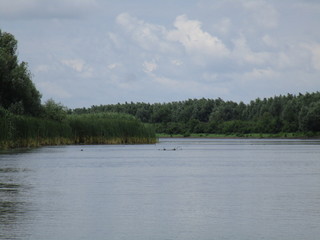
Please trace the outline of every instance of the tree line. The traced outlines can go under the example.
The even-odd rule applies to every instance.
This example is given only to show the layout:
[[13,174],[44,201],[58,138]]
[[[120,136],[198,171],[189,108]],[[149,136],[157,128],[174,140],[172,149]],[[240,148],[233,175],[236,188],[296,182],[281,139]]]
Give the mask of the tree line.
[[12,34],[0,31],[0,148],[22,146],[53,144],[78,143],[146,143],[155,142],[155,132],[169,134],[181,134],[188,137],[191,133],[234,134],[240,135],[252,133],[266,133],[270,134],[285,133],[305,133],[310,136],[320,134],[320,92],[281,95],[262,99],[258,98],[246,104],[242,102],[225,101],[220,98],[214,99],[190,99],[183,101],[164,103],[134,103],[114,104],[95,106],[88,108],[69,109],[51,99],[42,104],[40,92],[36,88],[32,81],[32,77],[26,62],[19,62],[17,54],[17,41]]
[[281,133],[295,133],[300,132],[315,136],[320,130],[320,92],[315,92],[295,95],[290,94],[271,97],[262,99],[258,98],[247,104],[241,102],[225,101],[220,98],[214,99],[189,99],[185,101],[181,101],[166,103],[130,103],[93,106],[89,108],[78,108],[71,111],[73,113],[87,113],[110,112],[124,113],[131,114],[145,123],[149,123],[154,125],[157,133],[176,134],[188,135],[192,133],[236,134],[261,133],[267,133],[272,134]]
[[125,143],[154,143],[156,140],[154,131],[151,126],[147,126],[131,115],[117,113],[85,114],[67,115],[67,108],[51,99],[42,104],[41,101],[41,94],[36,88],[32,81],[32,76],[29,70],[26,62],[19,62],[17,54],[17,41],[12,34],[0,31],[0,149],[19,147],[24,147],[45,145],[68,144],[96,144]]

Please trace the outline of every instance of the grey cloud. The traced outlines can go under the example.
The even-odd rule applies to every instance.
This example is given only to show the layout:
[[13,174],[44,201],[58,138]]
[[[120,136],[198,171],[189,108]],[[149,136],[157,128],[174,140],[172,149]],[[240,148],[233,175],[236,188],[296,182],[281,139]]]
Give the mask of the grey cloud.
[[4,0],[0,0],[0,19],[12,19],[16,20],[23,19],[30,19],[63,18],[76,18],[81,17],[86,15],[96,8],[97,4],[96,0],[38,0],[16,0],[10,1]]
[[[172,1],[125,0],[121,1],[85,0],[0,0],[0,20],[4,31],[12,32],[18,38],[20,59],[29,62],[35,83],[43,94],[45,100],[51,97],[70,107],[78,107],[127,101],[163,102],[198,97],[220,97],[227,100],[246,101],[259,97],[266,97],[289,92],[294,93],[320,90],[320,64],[320,33],[318,25],[320,18],[317,1],[287,0],[280,1],[272,0],[222,0],[216,1],[208,0]],[[34,19],[29,22],[24,19]]]

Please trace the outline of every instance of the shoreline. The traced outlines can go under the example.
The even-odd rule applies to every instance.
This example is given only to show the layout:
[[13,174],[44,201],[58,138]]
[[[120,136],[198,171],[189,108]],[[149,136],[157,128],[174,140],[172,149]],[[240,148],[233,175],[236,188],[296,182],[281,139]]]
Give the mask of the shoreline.
[[29,149],[48,146],[57,146],[78,145],[134,145],[149,144],[153,144],[157,142],[157,138],[149,137],[150,138],[144,137],[127,137],[123,138],[117,137],[112,138],[92,137],[85,137],[87,138],[79,139],[60,138],[36,139],[21,139],[18,141],[0,141],[0,154],[4,151],[19,149]]
[[223,139],[299,139],[303,140],[312,139],[319,139],[320,141],[320,134],[316,133],[312,134],[296,133],[290,133],[268,134],[262,134],[258,133],[246,134],[232,134],[228,135],[224,134],[209,134],[201,133],[203,134],[198,133],[200,134],[192,134],[185,136],[187,135],[179,134],[156,134],[157,139],[158,138],[192,138]]

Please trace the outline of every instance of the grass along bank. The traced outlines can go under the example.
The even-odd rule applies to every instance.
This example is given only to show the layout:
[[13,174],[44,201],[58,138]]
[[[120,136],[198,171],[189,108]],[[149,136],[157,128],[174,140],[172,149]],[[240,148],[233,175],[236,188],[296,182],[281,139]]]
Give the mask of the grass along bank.
[[155,132],[152,126],[144,124],[131,115],[114,113],[94,113],[90,114],[76,114],[67,116],[68,121],[72,130],[72,134],[75,144],[131,144],[156,143],[156,139]]
[[147,144],[156,142],[155,132],[151,126],[147,126],[131,116],[124,114],[118,114],[114,113],[70,115],[65,119],[61,121],[56,121],[43,118],[39,118],[22,115],[16,115],[0,107],[0,149],[35,147],[47,145],[83,144]]

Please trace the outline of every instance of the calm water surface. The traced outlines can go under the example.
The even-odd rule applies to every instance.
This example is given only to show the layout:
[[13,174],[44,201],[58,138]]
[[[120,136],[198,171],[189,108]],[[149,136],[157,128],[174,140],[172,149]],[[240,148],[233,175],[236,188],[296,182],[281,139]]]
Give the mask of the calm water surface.
[[223,140],[201,139],[162,139],[155,145],[60,146],[56,147],[46,147],[24,151],[0,154],[0,239],[60,239],[157,240],[210,240],[214,239],[245,240],[269,239],[274,240],[318,240],[320,235],[320,142],[301,140]]

